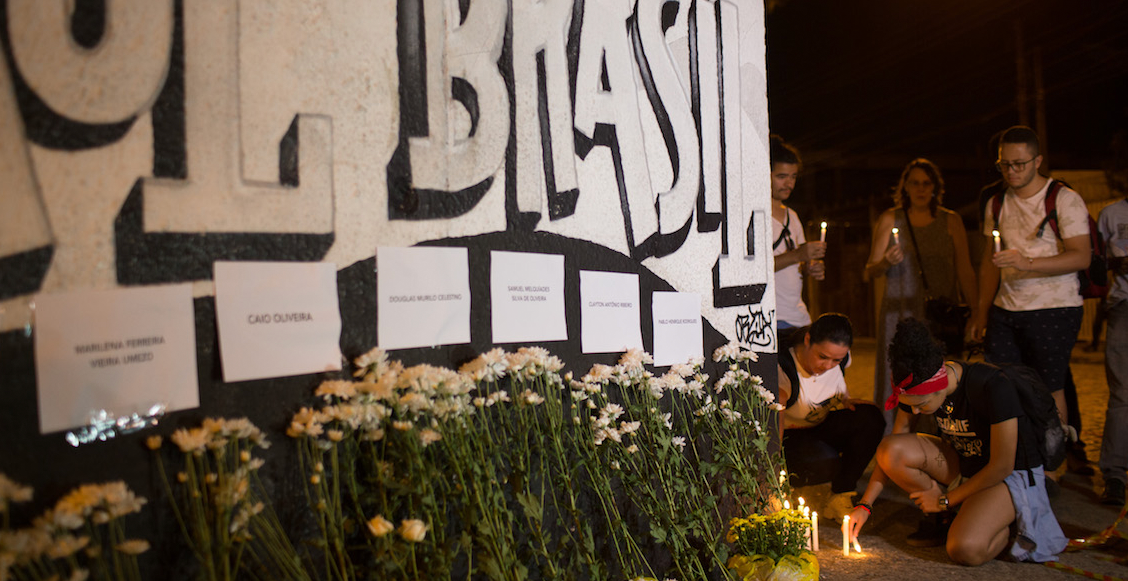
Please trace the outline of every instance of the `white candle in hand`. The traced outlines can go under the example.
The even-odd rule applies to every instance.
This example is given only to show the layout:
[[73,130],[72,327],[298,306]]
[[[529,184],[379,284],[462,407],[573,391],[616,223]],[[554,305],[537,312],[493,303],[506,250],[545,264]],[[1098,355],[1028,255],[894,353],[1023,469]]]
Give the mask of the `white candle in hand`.
[[995,253],[1001,252],[1001,243],[1000,232],[997,230],[993,230],[992,232],[994,244],[994,249]]
[[825,242],[826,233],[827,227],[827,221],[822,221],[820,225],[820,242]]
[[892,233],[894,241],[894,244],[899,246],[899,230],[897,227],[893,227],[895,228],[892,228]]

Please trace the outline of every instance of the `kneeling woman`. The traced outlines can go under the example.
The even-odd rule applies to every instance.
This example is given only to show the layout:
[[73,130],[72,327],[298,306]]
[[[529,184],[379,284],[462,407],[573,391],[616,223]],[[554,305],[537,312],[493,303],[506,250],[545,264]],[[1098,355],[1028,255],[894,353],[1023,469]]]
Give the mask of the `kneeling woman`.
[[[1009,557],[1019,561],[1053,561],[1068,543],[1049,505],[1036,437],[1025,420],[1018,392],[1005,375],[988,364],[944,360],[942,347],[932,338],[924,324],[912,318],[899,323],[889,351],[894,393],[886,403],[887,410],[899,405],[892,433],[883,440],[876,454],[877,464],[863,497],[851,514],[851,538],[855,538],[868,518],[872,504],[889,480],[902,487],[926,514],[959,508],[946,538],[947,554],[957,563],[975,566],[994,558],[1009,547]],[[913,414],[935,414],[942,437],[908,432]],[[1016,523],[1017,537],[1011,542],[1010,525]]]

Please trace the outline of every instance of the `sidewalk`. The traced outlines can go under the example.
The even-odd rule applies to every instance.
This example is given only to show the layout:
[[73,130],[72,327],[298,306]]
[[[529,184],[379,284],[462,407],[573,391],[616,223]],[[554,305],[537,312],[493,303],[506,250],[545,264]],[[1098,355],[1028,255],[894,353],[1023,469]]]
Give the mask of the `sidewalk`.
[[[933,579],[958,580],[1020,578],[1024,581],[1059,580],[1082,577],[1041,565],[1006,562],[998,560],[973,568],[956,565],[949,560],[943,547],[922,549],[909,546],[904,539],[916,529],[920,512],[904,492],[889,486],[874,505],[873,513],[859,540],[864,553],[842,557],[842,536],[838,525],[827,521],[821,522],[819,560],[822,580],[929,580]],[[1051,504],[1067,537],[1078,538],[1090,536],[1110,526],[1117,518],[1120,509],[1099,505],[1097,495],[1102,488],[1100,476],[1086,477],[1067,473],[1061,480],[1062,492]],[[1072,365],[1082,412],[1082,438],[1086,442],[1090,460],[1095,462],[1098,456],[1108,390],[1104,378],[1103,353],[1085,353],[1079,344],[1075,351]],[[1119,579],[1128,579],[1128,565],[1120,565],[1107,559],[1128,557],[1128,540],[1115,540],[1102,548],[1065,553],[1060,557],[1063,564]],[[847,372],[847,381],[853,397],[872,398],[874,347],[873,339],[860,339],[852,351],[854,362]],[[1128,524],[1121,523],[1118,530],[1128,533]],[[868,472],[858,487],[864,487]]]

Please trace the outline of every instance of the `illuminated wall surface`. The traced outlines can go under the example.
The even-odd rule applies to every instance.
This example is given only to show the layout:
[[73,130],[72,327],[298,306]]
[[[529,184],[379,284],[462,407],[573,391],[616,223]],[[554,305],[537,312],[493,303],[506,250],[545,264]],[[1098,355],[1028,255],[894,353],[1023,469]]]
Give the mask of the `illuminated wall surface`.
[[[191,282],[193,286],[200,408],[165,416],[158,433],[211,416],[248,416],[286,448],[282,428],[326,374],[224,384],[216,345],[213,261],[327,261],[337,265],[343,354],[350,359],[376,345],[376,246],[434,245],[468,247],[472,301],[470,344],[393,351],[406,364],[426,362],[453,367],[490,348],[489,250],[513,250],[564,255],[568,340],[542,344],[581,374],[595,362],[614,363],[616,354],[584,355],[580,348],[579,270],[639,273],[643,343],[652,349],[651,292],[665,289],[701,294],[706,354],[730,339],[767,354],[775,352],[762,3],[758,1],[566,0],[324,0],[318,1],[232,0],[77,2],[71,15],[63,2],[11,0],[0,4],[0,201],[0,471],[35,488],[47,503],[76,483],[125,478],[143,495],[150,489],[151,469],[136,436],[71,448],[59,433],[39,434],[32,301],[37,293]],[[760,358],[766,376],[774,376],[774,355]]]

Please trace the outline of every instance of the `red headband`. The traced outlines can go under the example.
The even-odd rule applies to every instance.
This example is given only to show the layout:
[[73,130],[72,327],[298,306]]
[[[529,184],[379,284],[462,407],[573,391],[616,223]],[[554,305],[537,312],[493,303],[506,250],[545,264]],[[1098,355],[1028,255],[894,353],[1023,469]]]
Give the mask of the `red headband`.
[[885,409],[890,410],[896,407],[901,394],[920,395],[927,395],[941,390],[947,387],[947,377],[944,364],[933,376],[919,384],[909,388],[905,387],[912,383],[913,377],[911,373],[899,383],[892,383],[893,394],[885,401]]

